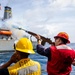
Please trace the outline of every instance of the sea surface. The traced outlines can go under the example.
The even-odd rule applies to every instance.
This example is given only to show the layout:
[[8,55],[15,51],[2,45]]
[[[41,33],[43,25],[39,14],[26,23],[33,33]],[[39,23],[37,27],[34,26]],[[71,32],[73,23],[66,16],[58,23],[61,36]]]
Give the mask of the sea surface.
[[[33,55],[31,55],[28,57],[36,61],[37,61],[41,64],[42,70],[42,75],[47,75],[46,68],[47,58],[44,56],[42,56],[37,53]],[[1,65],[8,61],[14,52],[2,52],[4,53],[0,53],[0,65]],[[75,75],[75,66],[72,66],[72,70],[71,75]],[[70,47],[74,49],[75,49],[75,43],[73,43],[69,44]],[[45,46],[48,47],[48,45]],[[60,64],[60,66],[61,66],[61,65]]]

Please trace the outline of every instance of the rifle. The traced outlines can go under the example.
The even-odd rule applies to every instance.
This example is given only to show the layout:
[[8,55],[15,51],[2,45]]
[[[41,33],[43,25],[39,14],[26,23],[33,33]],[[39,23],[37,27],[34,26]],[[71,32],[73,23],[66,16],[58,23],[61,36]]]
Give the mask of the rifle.
[[[40,35],[40,36],[42,40],[41,44],[44,45],[45,45],[46,41],[47,42],[50,44],[54,44],[54,42],[52,42],[52,41],[50,38],[46,38],[46,37]],[[18,28],[19,30],[23,30],[29,34],[33,36],[36,36],[37,34],[33,32],[25,30],[26,29]]]

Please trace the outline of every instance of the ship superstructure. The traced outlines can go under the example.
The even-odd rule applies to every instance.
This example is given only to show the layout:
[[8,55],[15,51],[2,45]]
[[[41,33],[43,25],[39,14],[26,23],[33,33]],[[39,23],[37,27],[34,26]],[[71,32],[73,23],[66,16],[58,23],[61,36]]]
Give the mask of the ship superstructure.
[[0,26],[0,52],[7,51],[13,51],[14,50],[13,46],[15,39],[13,37],[12,32],[4,23],[4,22],[12,17],[12,11],[10,7],[6,6],[5,5],[4,13],[4,17],[3,18],[0,22],[2,22]]

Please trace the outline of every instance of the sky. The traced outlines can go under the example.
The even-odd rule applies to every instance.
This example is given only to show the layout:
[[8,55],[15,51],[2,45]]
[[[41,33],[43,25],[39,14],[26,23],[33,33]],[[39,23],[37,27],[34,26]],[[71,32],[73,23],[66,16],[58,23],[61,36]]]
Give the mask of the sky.
[[[0,0],[0,1],[2,8],[0,11],[0,18],[2,18],[4,13],[4,7],[6,6],[10,6],[12,9],[12,19],[11,19],[7,22],[8,26],[12,26],[11,27],[14,25],[25,29],[36,33],[52,39],[54,42],[54,38],[52,38],[60,32],[64,32],[68,33],[70,41],[74,43],[75,43],[75,32],[74,34],[75,30],[74,32],[75,26],[75,0]],[[16,36],[16,31],[15,29],[15,33],[13,29],[13,32]],[[21,35],[20,33],[19,35]]]

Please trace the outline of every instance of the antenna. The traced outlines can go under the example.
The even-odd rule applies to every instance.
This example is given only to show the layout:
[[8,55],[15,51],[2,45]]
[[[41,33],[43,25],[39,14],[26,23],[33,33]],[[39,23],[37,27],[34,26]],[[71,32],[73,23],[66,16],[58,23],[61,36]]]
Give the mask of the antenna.
[[7,4],[5,5],[8,6],[10,1],[11,0],[8,0]]

